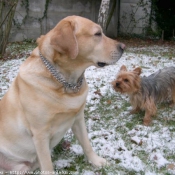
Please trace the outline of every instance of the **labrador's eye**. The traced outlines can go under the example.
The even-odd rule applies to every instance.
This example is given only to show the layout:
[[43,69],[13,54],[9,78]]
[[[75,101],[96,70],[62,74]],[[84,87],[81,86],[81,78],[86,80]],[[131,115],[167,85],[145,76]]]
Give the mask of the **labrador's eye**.
[[95,32],[95,36],[101,36],[103,34],[101,32],[97,32],[96,34]]

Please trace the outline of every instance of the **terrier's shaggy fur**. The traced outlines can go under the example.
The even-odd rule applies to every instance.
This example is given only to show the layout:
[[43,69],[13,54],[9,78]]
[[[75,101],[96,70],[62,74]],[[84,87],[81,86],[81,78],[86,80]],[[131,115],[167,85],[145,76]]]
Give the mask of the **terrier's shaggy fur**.
[[147,77],[140,77],[141,72],[141,68],[139,67],[138,67],[131,71],[127,71],[127,67],[123,65],[120,69],[116,79],[112,83],[112,85],[115,91],[118,92],[124,93],[129,95],[131,104],[133,108],[132,112],[130,113],[135,113],[141,110],[145,111],[144,121],[144,125],[149,125],[151,122],[151,117],[155,115],[157,110],[156,104],[158,103],[165,102],[170,102],[175,103],[175,67],[167,67],[154,73]]

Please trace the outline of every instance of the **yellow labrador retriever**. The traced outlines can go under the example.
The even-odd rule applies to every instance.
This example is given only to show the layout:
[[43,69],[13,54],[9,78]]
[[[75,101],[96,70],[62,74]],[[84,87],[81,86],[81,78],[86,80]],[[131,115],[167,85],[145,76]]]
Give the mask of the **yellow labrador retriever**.
[[84,75],[85,69],[92,65],[99,67],[103,67],[115,63],[121,56],[124,49],[125,45],[109,38],[104,35],[100,26],[89,20],[78,16],[69,16],[60,21],[54,28],[45,35],[41,36],[37,41],[38,45],[27,59],[21,66],[18,75],[5,95],[0,102],[0,171],[31,171],[38,168],[42,171],[52,172],[53,168],[50,150],[57,145],[69,128],[71,128],[76,137],[79,141],[89,162],[96,166],[102,166],[106,164],[106,160],[100,157],[93,151],[87,133],[84,118],[84,108],[88,91],[88,87]]

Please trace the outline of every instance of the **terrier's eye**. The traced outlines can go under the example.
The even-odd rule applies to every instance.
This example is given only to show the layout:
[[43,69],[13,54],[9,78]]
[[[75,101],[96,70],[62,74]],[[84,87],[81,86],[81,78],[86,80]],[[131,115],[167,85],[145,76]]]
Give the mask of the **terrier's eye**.
[[129,80],[128,79],[124,79],[124,82],[129,82]]

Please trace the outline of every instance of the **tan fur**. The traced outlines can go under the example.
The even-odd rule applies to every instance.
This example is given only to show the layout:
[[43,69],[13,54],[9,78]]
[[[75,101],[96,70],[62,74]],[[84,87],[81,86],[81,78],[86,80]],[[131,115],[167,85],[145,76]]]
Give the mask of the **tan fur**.
[[[130,93],[137,92],[140,88],[140,78],[139,76],[141,72],[141,69],[139,68],[134,69],[134,70],[129,72],[128,70],[127,72],[126,66],[123,65],[120,69],[120,71],[118,75],[117,74],[117,78],[116,80],[112,82],[113,88],[117,91],[118,91],[122,93]],[[121,85],[117,87],[116,84],[117,82],[118,83]]]
[[[39,52],[53,64],[55,68],[60,71],[68,83],[76,83],[87,67],[93,65],[98,67],[98,62],[104,62],[108,64],[112,64],[118,60],[122,54],[122,50],[124,46],[109,38],[104,35],[100,26],[87,19],[76,16],[70,16],[61,21],[49,32],[45,35],[43,35],[37,40],[38,46],[21,66],[18,74],[8,91],[0,102],[0,171],[8,172],[9,170],[24,171],[34,170],[39,167],[41,171],[46,171],[53,172],[53,167],[50,152],[53,147],[57,145],[67,131],[70,127],[83,148],[85,154],[90,162],[95,166],[102,166],[106,164],[106,160],[100,157],[93,151],[89,141],[84,120],[84,108],[88,92],[88,88],[85,78],[79,92],[76,93],[70,89],[66,90],[61,83],[54,78],[43,63],[39,55]],[[116,52],[119,56],[115,58],[111,56],[111,52]],[[95,34],[101,32],[101,37]]]

